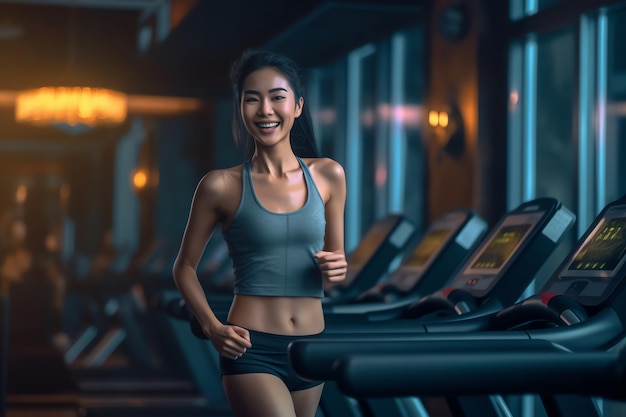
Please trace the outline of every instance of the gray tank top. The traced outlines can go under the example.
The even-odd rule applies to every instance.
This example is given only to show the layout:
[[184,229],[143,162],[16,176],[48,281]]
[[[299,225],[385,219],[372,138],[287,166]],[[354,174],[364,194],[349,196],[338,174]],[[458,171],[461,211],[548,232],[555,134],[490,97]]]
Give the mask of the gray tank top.
[[275,213],[264,208],[255,193],[249,161],[244,162],[242,174],[242,195],[238,208],[230,225],[223,232],[233,264],[235,277],[234,294],[261,296],[292,296],[323,297],[321,274],[314,254],[323,248],[325,228],[325,209],[323,200],[314,182],[307,165],[298,157],[304,177],[307,190],[307,198],[303,207],[295,211],[287,213]]

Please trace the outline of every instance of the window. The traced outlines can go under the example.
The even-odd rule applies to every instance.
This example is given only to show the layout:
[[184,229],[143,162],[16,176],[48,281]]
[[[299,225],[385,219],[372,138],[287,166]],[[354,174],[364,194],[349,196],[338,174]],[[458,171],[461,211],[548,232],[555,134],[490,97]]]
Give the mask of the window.
[[576,72],[575,35],[573,29],[566,29],[540,36],[530,35],[523,41],[512,42],[510,48],[509,102],[510,106],[509,139],[509,185],[508,206],[512,209],[524,201],[540,197],[555,197],[572,210],[576,210],[576,142],[572,126],[575,112]]
[[424,214],[423,179],[425,175],[424,153],[421,138],[421,106],[424,94],[423,82],[425,70],[423,62],[424,38],[422,27],[413,27],[399,32],[380,42],[364,45],[325,67],[317,69],[310,86],[309,94],[312,114],[322,154],[337,160],[345,167],[347,182],[346,225],[346,251],[350,252],[375,221],[391,213],[403,213],[420,227]]
[[518,20],[530,15],[534,14],[540,11],[561,3],[565,3],[565,0],[510,0],[510,13],[509,13],[511,20]]
[[612,11],[605,11],[601,13],[600,19],[606,19],[606,47],[607,51],[606,80],[606,164],[605,171],[606,187],[604,191],[606,202],[612,201],[626,194],[626,167],[623,162],[626,158],[626,55],[624,51],[626,47],[626,8],[622,6],[622,8]]

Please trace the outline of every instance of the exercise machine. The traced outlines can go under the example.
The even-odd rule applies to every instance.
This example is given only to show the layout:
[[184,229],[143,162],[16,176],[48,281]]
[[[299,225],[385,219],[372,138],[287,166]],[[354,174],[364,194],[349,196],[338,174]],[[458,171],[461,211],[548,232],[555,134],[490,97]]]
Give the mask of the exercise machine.
[[[352,343],[350,352],[340,347],[346,340],[324,346],[335,351],[334,358],[329,354],[325,359],[333,364],[329,375],[347,395],[386,397],[422,395],[476,395],[537,393],[541,396],[548,415],[598,415],[590,396],[604,396],[608,398],[624,398],[624,375],[623,368],[626,320],[626,195],[606,206],[579,240],[576,246],[550,277],[540,292],[491,315],[483,324],[481,331],[459,332],[453,324],[438,327],[431,334],[417,334],[403,339],[386,337],[368,341],[368,348]],[[307,351],[307,359],[316,361],[314,351]],[[601,376],[606,379],[593,381],[588,378]]]

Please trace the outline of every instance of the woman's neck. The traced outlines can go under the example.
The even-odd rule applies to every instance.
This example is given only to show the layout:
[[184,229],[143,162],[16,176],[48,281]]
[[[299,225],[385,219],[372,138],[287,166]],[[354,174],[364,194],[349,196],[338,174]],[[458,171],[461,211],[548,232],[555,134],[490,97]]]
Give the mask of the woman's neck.
[[290,148],[288,152],[275,153],[275,152],[270,153],[257,150],[253,155],[251,159],[251,167],[253,172],[262,173],[266,173],[278,177],[284,176],[287,173],[292,172],[300,168],[297,157]]

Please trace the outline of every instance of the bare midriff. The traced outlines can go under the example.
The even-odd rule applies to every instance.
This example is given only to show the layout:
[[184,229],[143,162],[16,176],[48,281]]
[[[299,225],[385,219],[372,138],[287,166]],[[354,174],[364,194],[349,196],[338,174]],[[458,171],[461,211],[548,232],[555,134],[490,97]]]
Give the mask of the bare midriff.
[[228,322],[252,330],[275,334],[300,336],[321,333],[324,329],[324,317],[320,298],[310,297],[281,297],[251,296],[237,294],[234,298],[228,316]]

